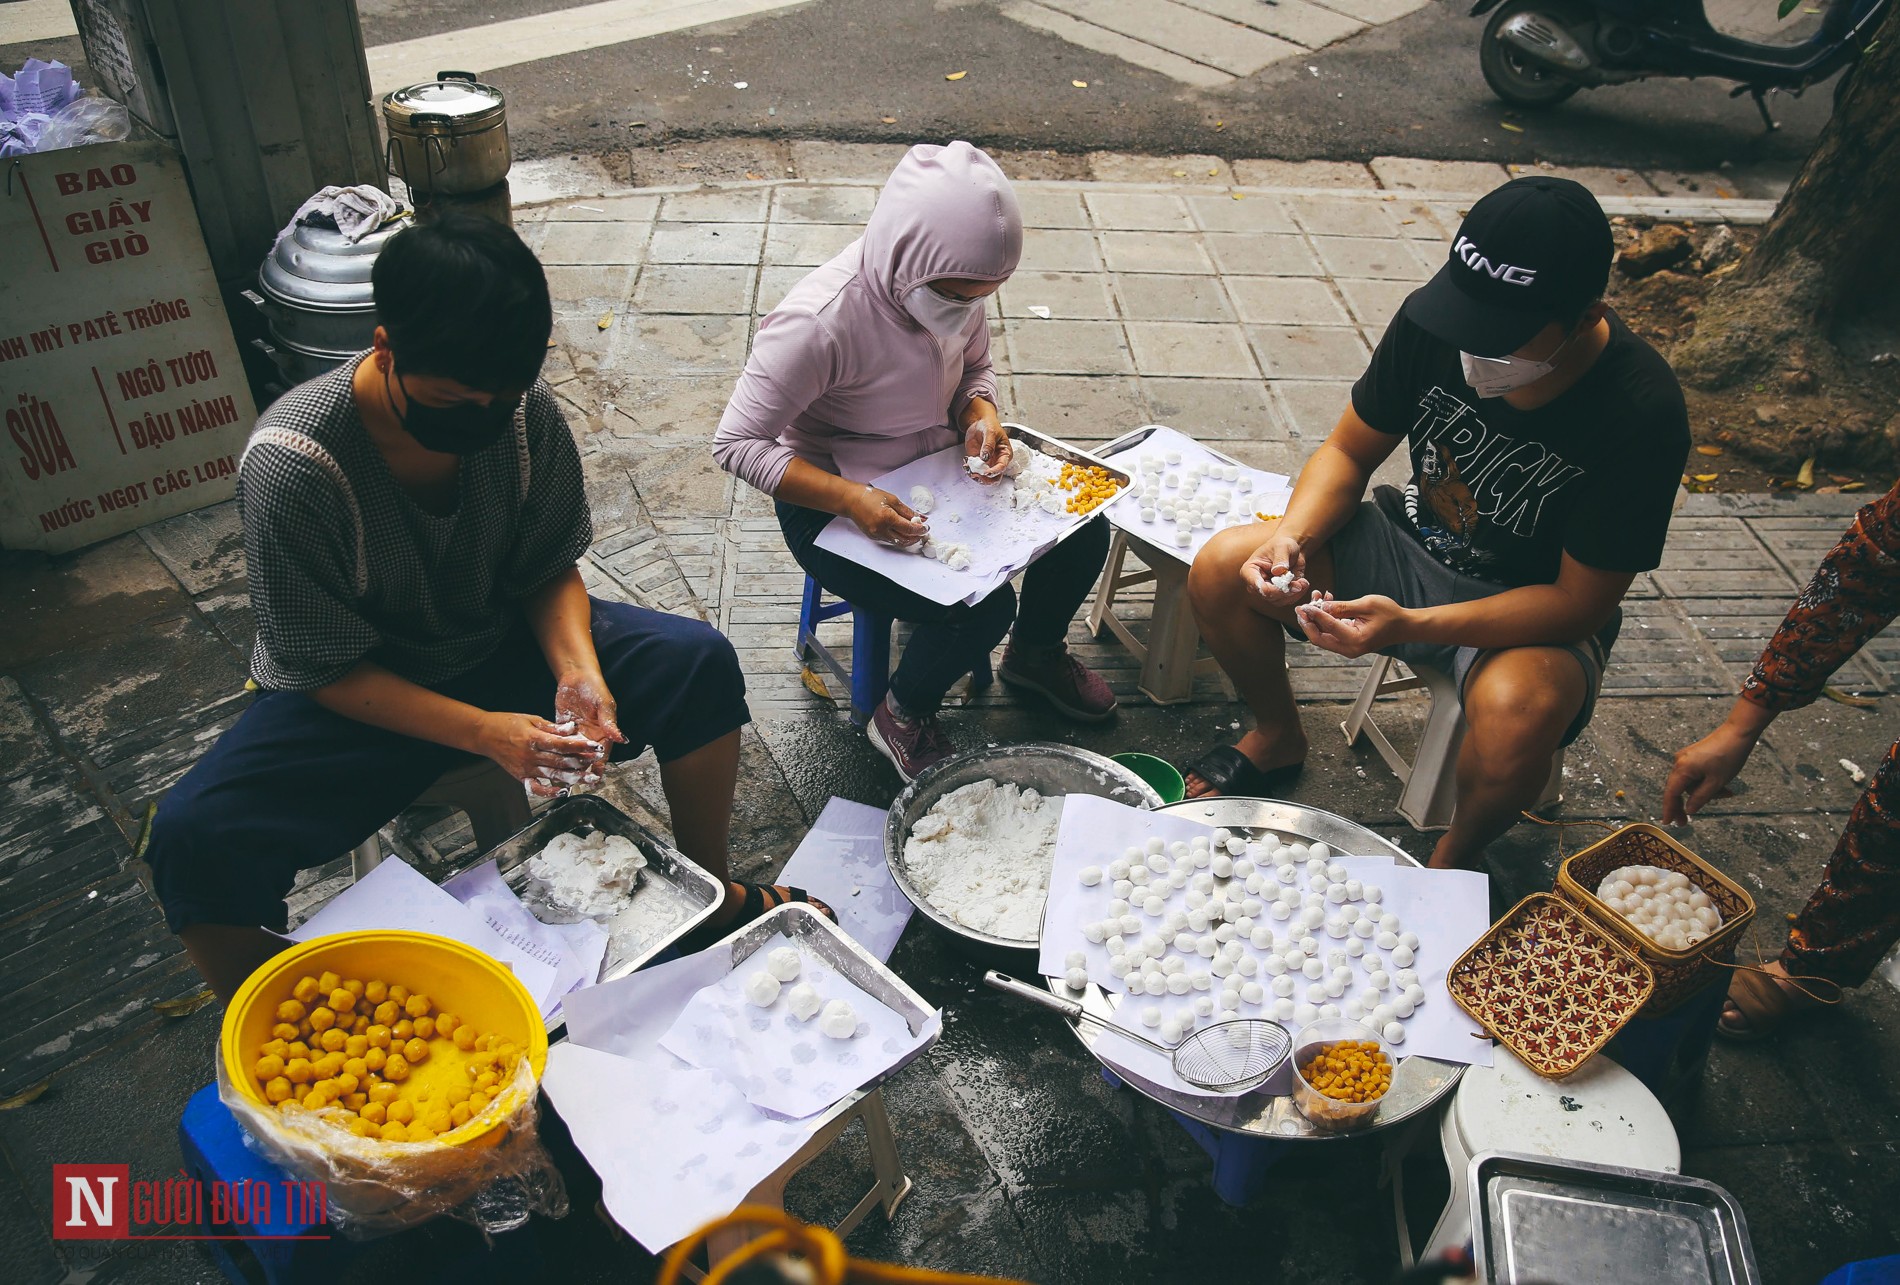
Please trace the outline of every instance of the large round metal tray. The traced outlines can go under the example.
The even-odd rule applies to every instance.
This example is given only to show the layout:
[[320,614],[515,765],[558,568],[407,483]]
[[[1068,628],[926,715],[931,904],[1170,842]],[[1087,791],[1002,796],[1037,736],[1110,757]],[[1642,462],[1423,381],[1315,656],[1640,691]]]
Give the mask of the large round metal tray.
[[969,928],[935,907],[909,877],[902,850],[913,826],[944,794],[986,778],[1035,789],[1047,796],[1095,794],[1133,807],[1158,808],[1163,803],[1159,795],[1135,774],[1107,757],[1053,742],[990,746],[960,754],[926,771],[900,793],[888,811],[884,837],[887,862],[898,888],[927,918],[951,935],[988,950],[1033,951],[1039,947],[1039,937],[1026,940],[997,936]]
[[[1327,1141],[1355,1137],[1396,1125],[1434,1106],[1453,1089],[1466,1069],[1464,1065],[1411,1055],[1398,1060],[1391,1086],[1370,1124],[1348,1133],[1321,1133],[1299,1113],[1290,1096],[1255,1092],[1231,1098],[1212,1098],[1179,1093],[1111,1066],[1111,1073],[1153,1101],[1211,1127],[1231,1132],[1290,1141]],[[1183,801],[1159,809],[1256,837],[1270,833],[1283,841],[1325,841],[1337,851],[1357,855],[1392,855],[1396,861],[1419,865],[1408,853],[1366,828],[1330,812],[1276,800],[1226,797]],[[1045,979],[1051,990],[1102,1016],[1110,1017],[1121,998],[1091,982],[1084,991],[1072,991],[1058,979]],[[1090,1024],[1073,1023],[1077,1038],[1097,1057],[1096,1043],[1119,1038]]]

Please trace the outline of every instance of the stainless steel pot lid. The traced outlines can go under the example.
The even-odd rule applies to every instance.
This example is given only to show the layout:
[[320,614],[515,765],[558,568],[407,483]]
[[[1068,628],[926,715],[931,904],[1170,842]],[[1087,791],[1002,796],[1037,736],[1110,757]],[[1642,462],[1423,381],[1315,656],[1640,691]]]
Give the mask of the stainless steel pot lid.
[[389,238],[410,224],[410,218],[397,218],[352,243],[332,229],[301,225],[280,241],[260,267],[259,280],[266,293],[281,301],[327,310],[371,307],[371,279],[375,258]]
[[395,90],[383,98],[383,112],[391,130],[403,133],[469,134],[499,124],[505,116],[505,97],[500,89],[476,81],[472,73],[439,71],[437,80]]

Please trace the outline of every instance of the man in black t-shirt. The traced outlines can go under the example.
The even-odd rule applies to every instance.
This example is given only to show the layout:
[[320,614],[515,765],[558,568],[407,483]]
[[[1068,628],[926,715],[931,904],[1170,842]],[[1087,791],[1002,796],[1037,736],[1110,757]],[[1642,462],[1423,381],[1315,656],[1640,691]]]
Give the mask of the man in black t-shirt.
[[[1195,559],[1189,593],[1202,634],[1257,720],[1238,745],[1214,748],[1189,768],[1189,794],[1269,794],[1301,765],[1308,749],[1284,666],[1285,632],[1349,658],[1377,651],[1451,676],[1465,708],[1467,731],[1457,760],[1457,814],[1433,854],[1433,866],[1468,866],[1540,796],[1555,753],[1586,725],[1620,621],[1620,601],[1637,574],[1657,567],[1690,440],[1683,398],[1668,364],[1602,303],[1614,247],[1608,223],[1592,194],[1573,181],[1537,176],[1510,181],[1473,206],[1440,272],[1407,299],[1383,337],[1335,430],[1307,463],[1281,519],[1221,533]],[[1382,486],[1362,501],[1373,472],[1403,442],[1413,471],[1404,491]]]

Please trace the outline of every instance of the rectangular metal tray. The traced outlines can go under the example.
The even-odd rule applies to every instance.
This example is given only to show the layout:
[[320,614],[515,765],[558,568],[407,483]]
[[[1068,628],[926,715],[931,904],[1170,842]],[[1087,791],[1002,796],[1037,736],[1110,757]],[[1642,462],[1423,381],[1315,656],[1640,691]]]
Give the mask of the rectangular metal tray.
[[936,1011],[901,978],[829,920],[804,903],[788,903],[775,908],[712,946],[711,952],[725,952],[735,970],[755,954],[781,940],[797,942],[830,965],[852,983],[902,1018],[914,1036]]
[[709,918],[724,897],[721,882],[622,811],[597,796],[583,795],[560,801],[518,833],[496,846],[487,856],[496,860],[500,875],[519,896],[530,879],[526,862],[558,834],[603,832],[629,838],[648,858],[641,879],[661,881],[680,893],[698,908],[628,955],[615,957],[610,951],[597,981],[612,981],[638,969]]
[[1560,1281],[1567,1285],[1627,1285],[1631,1282],[1667,1282],[1671,1285],[1760,1285],[1741,1205],[1724,1189],[1702,1179],[1620,1167],[1495,1151],[1475,1156],[1467,1170],[1477,1279],[1507,1285]]
[[1105,458],[1019,423],[1006,421],[1002,424],[1013,440],[1024,440],[1036,449],[1066,463],[1095,466],[1104,469],[1118,484],[1116,492],[1089,514],[1080,516],[1057,540],[1066,539],[1082,526],[1087,519],[1101,514],[1132,485],[1132,474],[1110,462]]

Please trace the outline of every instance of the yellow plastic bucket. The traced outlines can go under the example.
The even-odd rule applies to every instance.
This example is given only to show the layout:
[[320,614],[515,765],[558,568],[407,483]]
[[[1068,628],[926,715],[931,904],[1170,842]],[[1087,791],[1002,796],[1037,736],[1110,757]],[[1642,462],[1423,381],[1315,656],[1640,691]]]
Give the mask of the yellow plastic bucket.
[[[332,935],[305,942],[272,958],[251,975],[228,1006],[221,1031],[221,1058],[229,1083],[258,1105],[270,1108],[252,1071],[260,1047],[270,1040],[276,1005],[287,998],[299,977],[331,971],[346,979],[379,979],[431,997],[439,1010],[451,1011],[482,1034],[492,1033],[526,1051],[535,1082],[544,1070],[549,1043],[536,1001],[510,970],[482,951],[445,937],[412,931],[381,930]],[[499,1142],[506,1132],[506,1122],[522,1106],[522,1090],[504,1092],[469,1122],[435,1138],[444,1147],[483,1149]],[[462,1073],[457,1057],[439,1056],[413,1067],[409,1083],[419,1086]]]

